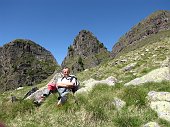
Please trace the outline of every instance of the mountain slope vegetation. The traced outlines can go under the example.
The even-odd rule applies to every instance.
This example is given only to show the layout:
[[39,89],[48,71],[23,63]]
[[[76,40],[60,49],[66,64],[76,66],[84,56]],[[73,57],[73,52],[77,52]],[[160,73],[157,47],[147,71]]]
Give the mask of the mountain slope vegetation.
[[[79,32],[81,36],[77,36],[73,44],[68,49],[68,54],[63,63],[63,65],[69,65],[74,72],[82,71],[76,74],[81,84],[81,89],[85,88],[86,84],[87,83],[92,85],[92,81],[101,81],[111,76],[115,78],[115,84],[111,85],[104,83],[95,84],[93,88],[88,91],[82,92],[77,92],[74,97],[72,94],[69,95],[67,103],[60,107],[56,106],[58,94],[52,94],[48,97],[45,100],[38,108],[31,100],[22,100],[23,97],[33,86],[27,86],[20,90],[11,90],[0,94],[0,121],[10,127],[85,127],[141,127],[145,125],[166,127],[170,127],[170,118],[167,114],[168,119],[161,118],[159,113],[151,108],[151,101],[148,96],[149,93],[153,94],[155,92],[166,92],[166,95],[170,95],[170,80],[162,80],[159,82],[152,81],[137,85],[124,85],[135,79],[140,79],[140,77],[144,76],[156,69],[164,68],[170,71],[170,36],[169,11],[158,11],[150,16],[141,23],[134,27],[124,36],[120,40],[113,48],[113,59],[101,59],[109,55],[103,44],[98,42],[96,38],[88,31]],[[93,63],[88,57],[92,52],[96,52],[95,57],[101,62],[88,65],[92,65],[86,68],[84,61],[86,59]],[[35,86],[39,88],[46,86],[52,77],[52,75]],[[94,44],[98,44],[97,47],[89,48],[83,41],[88,42],[88,37],[91,37]],[[13,103],[12,104],[11,98],[14,94],[19,100]],[[89,51],[81,50],[83,48],[76,48],[80,46],[88,47]],[[100,47],[101,45],[101,50],[104,55],[99,54]],[[79,62],[80,66],[75,65]],[[89,36],[84,35],[84,33],[88,34]],[[82,58],[78,58],[79,54]],[[163,93],[159,93],[162,97]],[[167,99],[163,99],[164,103]],[[80,45],[76,44],[80,42]],[[90,43],[89,46],[93,46]],[[78,70],[74,69],[78,67]],[[169,108],[165,109],[169,111]],[[169,105],[170,103],[166,101]],[[82,41],[75,41],[80,40]]]
[[[4,93],[0,95],[0,110],[1,108],[0,116],[0,120],[9,126],[16,127],[49,127],[47,126],[56,127],[64,127],[66,126],[73,127],[77,126],[82,127],[93,127],[97,126],[106,127],[123,127],[127,126],[132,127],[138,127],[144,125],[149,122],[153,121],[157,122],[160,126],[166,127],[170,126],[169,122],[159,118],[157,113],[151,109],[148,105],[148,101],[146,97],[149,91],[163,91],[170,92],[170,81],[164,81],[156,83],[155,82],[151,82],[138,86],[130,86],[124,87],[124,84],[138,77],[140,77],[155,69],[163,66],[167,66],[167,59],[170,53],[170,34],[166,34],[166,36],[162,36],[162,33],[152,36],[142,41],[150,42],[148,40],[155,40],[154,43],[147,43],[147,44],[130,51],[127,53],[122,54],[116,58],[102,64],[96,67],[88,69],[82,72],[77,74],[83,88],[83,81],[87,80],[91,78],[98,80],[104,79],[110,76],[114,76],[119,81],[113,86],[109,86],[105,84],[96,85],[89,93],[82,93],[76,95],[76,99],[78,100],[78,104],[75,103],[74,97],[71,94],[67,103],[61,107],[56,107],[57,95],[58,94],[50,95],[40,107],[35,107],[31,101],[29,100],[20,101],[13,103],[10,102],[10,96],[15,95],[21,98],[27,90],[32,87],[29,86],[21,90],[9,91]],[[113,103],[115,98],[119,98],[127,103],[123,109],[119,110],[116,107]],[[39,87],[43,86],[47,84],[50,78],[38,85]],[[125,68],[132,64],[132,63],[136,63],[132,68],[128,69]],[[165,32],[170,33],[170,30]]]

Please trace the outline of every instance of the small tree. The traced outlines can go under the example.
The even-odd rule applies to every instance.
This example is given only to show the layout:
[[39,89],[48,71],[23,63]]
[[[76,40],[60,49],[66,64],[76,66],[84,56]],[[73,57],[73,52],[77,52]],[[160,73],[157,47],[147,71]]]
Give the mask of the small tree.
[[71,52],[74,50],[72,46],[71,45],[68,47],[68,51]]
[[78,64],[83,64],[82,58],[80,56],[78,59]]
[[81,67],[82,68],[84,69],[84,64],[82,59],[81,56],[79,56],[78,61],[78,63]]
[[101,42],[99,45],[100,48],[103,48],[104,46],[103,42],[102,44]]

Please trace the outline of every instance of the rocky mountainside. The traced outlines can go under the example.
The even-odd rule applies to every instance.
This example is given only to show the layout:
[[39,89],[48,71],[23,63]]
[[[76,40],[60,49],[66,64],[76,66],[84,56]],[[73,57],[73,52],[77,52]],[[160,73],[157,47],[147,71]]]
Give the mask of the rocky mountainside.
[[100,63],[108,58],[109,58],[110,54],[107,50],[105,46],[89,31],[85,30],[81,30],[74,40],[73,45],[71,45],[68,47],[68,51],[67,55],[62,63],[62,66],[66,66],[70,67],[73,72],[81,71],[88,68],[93,67],[100,64]]
[[17,39],[5,45],[2,47],[0,47],[0,91],[4,91],[17,88],[17,87],[22,86],[29,85],[33,85],[45,79],[50,75],[54,73],[55,69],[59,66],[54,58],[51,53],[44,48],[30,40]]
[[[0,120],[10,127],[17,126],[17,127],[30,126],[48,126],[53,127],[60,126],[64,127],[65,126],[73,127],[78,126],[82,127],[87,126],[92,127],[93,126],[101,127],[105,126],[112,127],[112,126],[117,127],[170,127],[170,99],[170,80],[168,81],[166,77],[168,76],[168,60],[170,52],[170,30],[164,36],[162,32],[144,39],[146,43],[152,40],[158,40],[153,43],[147,43],[143,46],[127,53],[122,54],[118,57],[110,60],[93,68],[91,68],[76,74],[80,82],[81,86],[80,88],[74,96],[70,95],[67,103],[60,107],[56,107],[56,101],[58,96],[56,94],[52,94],[46,98],[38,108],[29,100],[19,101],[14,103],[10,102],[10,98],[11,94],[23,98],[26,92],[32,88],[30,87],[24,87],[23,89],[10,91],[0,94]],[[42,95],[43,91],[46,92],[48,82],[51,82],[50,77],[47,81],[37,85],[40,89],[35,92],[36,93]],[[38,97],[33,94],[29,99],[35,99],[31,97]],[[57,75],[51,79],[57,79]],[[130,85],[130,83],[134,83],[135,80],[135,84]]]
[[[131,30],[125,34],[125,35],[121,37],[117,43],[113,46],[112,51],[112,56],[114,57],[121,53],[122,52],[128,52],[130,48],[131,50],[133,46],[134,48],[134,45],[138,45],[140,43],[138,42],[142,43],[141,39],[142,40],[150,36],[157,34],[159,32],[163,31],[170,30],[170,11],[158,11],[152,14],[142,21],[135,26],[131,28]],[[143,45],[145,45],[144,42]],[[140,44],[141,47],[142,44]]]
[[[66,126],[73,127],[78,126],[83,127],[87,126],[91,127],[93,126],[102,127],[104,126],[113,127],[170,127],[170,49],[170,30],[163,30],[137,41],[124,50],[121,51],[128,51],[119,54],[113,59],[111,59],[95,67],[87,69],[86,70],[76,74],[81,86],[79,90],[74,95],[70,94],[66,103],[60,107],[56,107],[57,94],[52,94],[43,99],[41,105],[39,105],[38,110],[32,102],[36,97],[40,98],[48,88],[47,84],[56,80],[60,77],[60,73],[55,74],[43,82],[36,85],[39,89],[29,97],[31,98],[20,101],[11,102],[11,95],[15,95],[19,99],[23,97],[32,87],[22,87],[24,88],[10,91],[7,91],[0,95],[0,120],[9,127],[14,126],[20,127],[27,126],[36,126],[41,127],[48,126],[53,127],[60,126],[64,127]],[[68,49],[68,55],[65,62],[72,67],[73,63],[77,60],[80,65],[87,65],[83,62],[91,61],[88,57],[92,55],[93,52],[97,50],[91,49],[91,46],[95,46],[97,42],[92,42],[92,44],[87,43],[87,40],[85,44],[81,40],[85,40],[89,36],[84,36],[82,32],[89,32],[87,31],[81,31],[73,43]],[[0,48],[0,52],[4,54],[4,47]],[[0,69],[2,69],[5,65],[3,64]],[[95,38],[94,36],[90,36],[89,38]],[[27,50],[26,46],[24,49]],[[6,55],[10,53],[6,53]]]

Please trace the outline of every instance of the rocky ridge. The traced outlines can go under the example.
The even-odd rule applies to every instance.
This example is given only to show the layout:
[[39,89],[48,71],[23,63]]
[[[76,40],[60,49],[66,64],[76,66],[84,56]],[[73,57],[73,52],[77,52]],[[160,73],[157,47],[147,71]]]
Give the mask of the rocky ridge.
[[[140,41],[150,36],[158,33],[162,31],[169,30],[170,30],[170,13],[169,11],[165,11],[161,10],[162,11],[157,11],[147,17],[147,18],[140,22],[138,24],[131,28],[131,30],[129,31],[119,39],[119,41],[113,46],[112,51],[112,57],[118,56],[117,55],[125,50],[127,51],[125,52],[129,51],[130,46],[131,47],[134,47],[134,45],[139,45],[137,44],[142,42]],[[145,45],[146,43],[142,44]]]
[[44,48],[34,42],[30,40],[18,39],[17,39],[13,41],[4,45],[4,46],[0,48],[0,91],[4,91],[17,88],[17,87],[22,86],[29,85],[33,85],[45,79],[50,75],[53,74],[57,66],[59,66],[54,58],[51,53]]
[[[39,115],[45,114],[41,119],[32,113],[33,116],[31,120],[28,118],[28,114],[25,119],[19,118],[21,119],[16,118],[15,122],[19,124],[23,121],[30,122],[35,120],[35,118],[38,119],[38,123],[47,124],[46,120],[49,120],[49,124],[52,121],[57,123],[52,124],[55,126],[60,122],[56,121],[62,116],[66,119],[63,123],[66,127],[70,122],[70,117],[74,117],[71,122],[75,124],[78,122],[78,126],[82,125],[91,126],[89,125],[98,126],[103,126],[107,124],[109,126],[121,126],[123,122],[125,126],[139,126],[144,125],[144,127],[155,127],[164,126],[165,121],[170,121],[170,113],[169,109],[170,105],[169,101],[170,91],[169,87],[170,83],[169,81],[163,81],[165,80],[169,80],[168,75],[168,66],[170,69],[169,53],[170,55],[170,35],[168,30],[166,36],[161,36],[165,34],[161,34],[159,31],[156,35],[157,36],[156,40],[153,36],[148,36],[148,40],[144,38],[145,42],[150,42],[150,40],[154,40],[156,42],[152,44],[147,43],[143,46],[127,53],[122,54],[118,57],[98,66],[94,68],[87,69],[77,75],[78,79],[82,81],[81,84],[82,88],[76,92],[77,96],[82,103],[80,103],[81,108],[79,111],[76,104],[74,109],[74,103],[67,109],[67,113],[57,109],[57,113],[53,110],[53,106],[56,102],[56,98],[52,103],[51,98],[46,100],[45,104],[40,107],[41,111]],[[46,85],[45,87],[36,92],[38,96],[48,89]],[[134,82],[138,85],[133,85],[123,86],[127,83],[131,82],[137,78],[142,80],[137,80]],[[102,85],[102,86],[96,95],[94,91],[96,87],[94,86],[99,86]],[[106,84],[110,85],[104,94]],[[37,98],[36,94],[34,94],[31,99]],[[100,117],[106,115],[106,120],[108,121],[103,121],[104,117]],[[89,99],[85,99],[87,95],[90,94]],[[134,99],[133,104],[127,104]],[[51,83],[58,76],[52,78]],[[154,81],[158,81],[161,83],[151,83]],[[161,123],[160,118],[166,120]],[[150,108],[156,111],[156,113],[150,110]],[[108,109],[108,113],[105,109],[106,106]],[[145,101],[145,97],[150,99]],[[113,104],[115,108],[110,108]],[[94,124],[97,123],[105,123],[103,124]],[[84,92],[89,92],[86,95]],[[128,100],[125,98],[129,96]],[[168,127],[170,124],[166,123]],[[94,103],[92,99],[95,99]],[[111,112],[111,115],[107,115]],[[96,117],[96,113],[99,117]],[[120,121],[118,125],[116,123]],[[144,77],[147,82],[145,82]],[[110,97],[113,99],[108,99]],[[93,118],[98,118],[94,120]],[[50,102],[50,105],[47,104]],[[37,110],[34,112],[37,113]],[[45,116],[45,120],[43,119]],[[100,118],[102,119],[100,122]],[[121,108],[126,107],[123,109]],[[60,114],[58,113],[63,112]]]
[[79,33],[75,38],[73,44],[68,47],[68,51],[67,55],[62,63],[62,66],[66,66],[70,67],[73,73],[84,70],[88,68],[94,67],[98,65],[108,58],[109,58],[110,55],[106,48],[91,32],[86,30],[83,30],[79,32]]

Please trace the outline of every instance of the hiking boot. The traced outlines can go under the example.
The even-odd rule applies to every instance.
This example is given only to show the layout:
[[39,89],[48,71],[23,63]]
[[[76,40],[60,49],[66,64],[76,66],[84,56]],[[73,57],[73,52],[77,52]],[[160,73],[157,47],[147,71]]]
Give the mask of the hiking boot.
[[40,104],[45,101],[45,96],[41,95],[43,96],[40,96],[36,101],[35,99],[34,103],[39,103]]
[[59,108],[60,107],[62,107],[62,104],[57,104],[56,106]]
[[61,98],[57,103],[57,107],[61,107],[62,105]]
[[38,107],[42,104],[37,101],[33,101],[33,103],[36,104],[34,105]]

